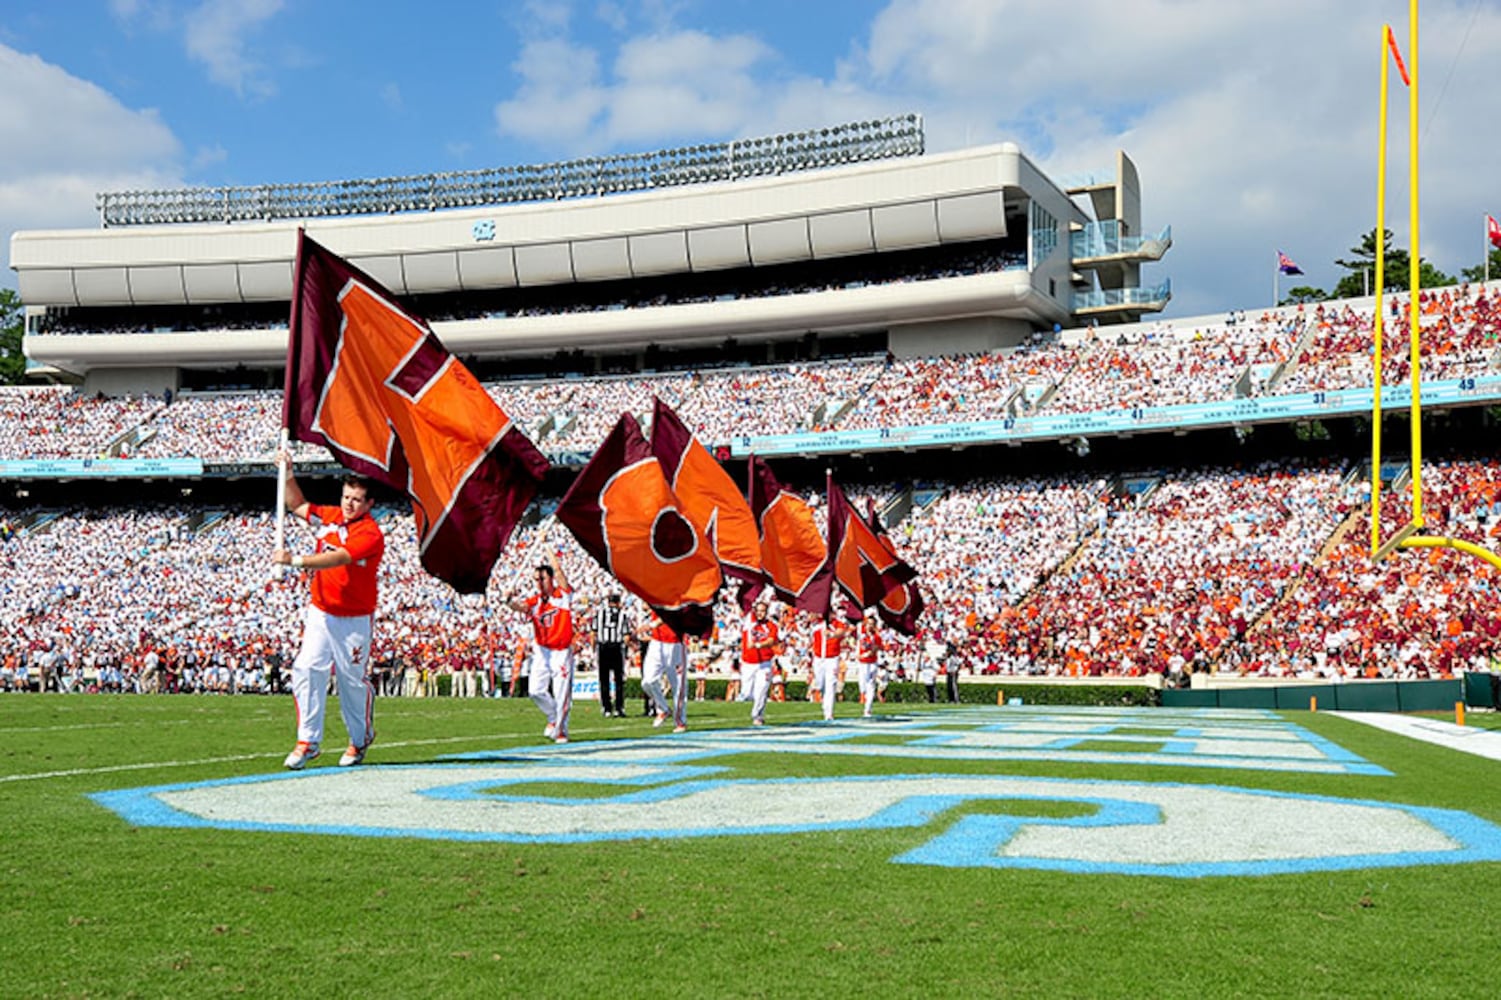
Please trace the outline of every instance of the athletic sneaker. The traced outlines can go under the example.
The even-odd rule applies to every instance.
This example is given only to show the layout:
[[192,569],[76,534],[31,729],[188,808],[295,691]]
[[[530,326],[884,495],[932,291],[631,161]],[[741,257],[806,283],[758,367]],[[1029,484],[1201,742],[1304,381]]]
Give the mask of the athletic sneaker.
[[688,727],[685,725],[679,725],[674,728],[674,734],[679,734],[684,733],[688,731]]
[[668,717],[666,713],[658,712],[653,723],[653,728],[658,728],[662,726]]
[[764,720],[760,719],[752,719],[752,725],[756,727],[761,727],[765,725]]
[[550,739],[554,737],[555,733],[555,727],[553,723],[548,723],[545,727],[543,733],[544,738]]
[[560,735],[555,738],[555,743],[560,744],[567,744],[569,741],[569,737],[566,735]]
[[341,757],[338,763],[339,767],[351,767],[359,764],[364,760],[366,748],[360,748],[350,745]]
[[299,741],[284,760],[284,765],[287,769],[298,770],[302,769],[307,763],[321,755],[321,749],[317,746],[304,741]]

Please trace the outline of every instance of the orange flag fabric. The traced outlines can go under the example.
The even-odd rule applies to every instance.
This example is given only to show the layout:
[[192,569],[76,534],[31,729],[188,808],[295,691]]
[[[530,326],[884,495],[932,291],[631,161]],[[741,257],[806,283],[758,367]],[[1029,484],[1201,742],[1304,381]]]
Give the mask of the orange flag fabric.
[[712,606],[723,579],[711,542],[686,513],[633,415],[625,412],[566,493],[555,514],[596,561],[680,634],[702,636],[713,628]]
[[369,276],[299,232],[287,356],[283,422],[293,440],[324,445],[343,466],[408,495],[413,503],[422,566],[461,593],[483,593],[495,563],[547,471],[550,464],[465,367],[446,350],[423,319],[399,306],[394,296]]

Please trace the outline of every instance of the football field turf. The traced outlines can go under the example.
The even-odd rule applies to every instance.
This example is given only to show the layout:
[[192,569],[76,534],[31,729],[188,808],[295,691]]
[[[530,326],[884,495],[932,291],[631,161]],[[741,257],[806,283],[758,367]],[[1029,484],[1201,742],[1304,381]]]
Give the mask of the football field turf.
[[338,744],[302,774],[281,769],[294,724],[290,699],[245,696],[0,696],[2,996],[1090,996],[1486,996],[1501,878],[1501,765],[1320,713],[1142,709],[880,706],[876,719],[820,722],[816,705],[772,705],[765,730],[749,729],[745,704],[692,703],[689,733],[672,736],[639,717],[609,721],[580,704],[567,747],[542,741],[540,716],[526,700],[385,699],[377,705],[377,740],[364,767],[337,769]]

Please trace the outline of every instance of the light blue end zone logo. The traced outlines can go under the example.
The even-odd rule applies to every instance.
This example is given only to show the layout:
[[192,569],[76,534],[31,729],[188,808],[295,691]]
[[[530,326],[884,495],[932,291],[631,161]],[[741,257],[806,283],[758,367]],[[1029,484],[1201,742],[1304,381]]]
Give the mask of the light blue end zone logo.
[[[899,720],[881,726],[785,727],[757,740],[747,731],[679,738],[582,743],[495,755],[475,754],[446,763],[315,770],[99,793],[91,797],[135,825],[310,834],[536,844],[828,832],[865,829],[933,829],[926,841],[890,859],[893,863],[972,868],[1004,868],[1177,877],[1272,874],[1501,860],[1501,828],[1461,811],[1213,784],[931,773],[821,778],[737,779],[714,759],[749,752],[801,753],[853,748],[852,733],[909,731],[931,760],[958,741],[963,760],[981,748],[962,738],[998,724],[994,716],[973,712]],[[1069,727],[1089,728],[1080,739],[1099,739],[1122,727],[1151,740],[1138,721],[1103,721],[1074,712],[1029,719],[1025,741],[1066,757]],[[1283,722],[1204,723],[1243,751],[1260,728],[1287,762],[1289,727]],[[1370,766],[1326,741],[1316,740],[1319,759],[1365,774]],[[861,746],[873,756],[890,757],[900,744]],[[1184,761],[1184,747],[1167,738],[1168,756]],[[1176,724],[1175,739],[1196,738]]]

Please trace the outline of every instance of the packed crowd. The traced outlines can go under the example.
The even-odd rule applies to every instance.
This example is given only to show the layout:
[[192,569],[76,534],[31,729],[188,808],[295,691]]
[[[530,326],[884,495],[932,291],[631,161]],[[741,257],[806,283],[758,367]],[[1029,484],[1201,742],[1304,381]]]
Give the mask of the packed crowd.
[[[1456,379],[1497,370],[1498,333],[1501,329],[1501,288],[1488,293],[1484,287],[1464,285],[1421,292],[1418,306],[1422,350],[1420,362],[1423,381]],[[1333,303],[1316,305],[1308,315],[1308,334],[1298,352],[1295,364],[1276,392],[1287,393],[1371,386],[1373,374],[1374,319],[1372,310]],[[1392,297],[1388,302],[1383,324],[1382,385],[1402,385],[1410,379],[1410,316],[1407,297]]]
[[[1501,573],[1471,555],[1440,548],[1403,550],[1376,564],[1370,557],[1369,482],[1353,486],[1344,501],[1360,513],[1323,559],[1311,565],[1301,586],[1227,658],[1227,663],[1254,664],[1258,672],[1276,676],[1413,678],[1449,675],[1459,670],[1486,670],[1501,653],[1501,617],[1496,610]],[[1425,529],[1428,534],[1465,540],[1495,552],[1501,533],[1501,463],[1491,460],[1426,464],[1423,475]],[[1392,491],[1382,496],[1382,539],[1390,538],[1411,516],[1410,492]]]
[[[654,395],[673,405],[707,444],[721,445],[738,436],[968,422],[1049,413],[1073,413],[1220,401],[1243,395],[1273,395],[1370,385],[1372,321],[1369,309],[1326,303],[1307,309],[1287,308],[1207,326],[1146,324],[1036,339],[1018,348],[976,355],[843,360],[627,376],[576,377],[490,384],[487,389],[544,451],[587,452],[595,448],[622,411],[634,412],[648,425]],[[279,392],[182,393],[169,401],[152,397],[109,399],[75,394],[61,387],[7,389],[0,393],[0,459],[95,458],[110,454],[144,457],[196,457],[208,462],[268,461],[275,445],[281,405]],[[1422,293],[1425,379],[1452,379],[1500,371],[1501,289],[1459,286]],[[1400,385],[1408,376],[1405,298],[1391,298],[1384,342],[1384,383]]]
[[[1486,667],[1500,656],[1501,620],[1493,611],[1498,575],[1470,556],[1446,550],[1400,551],[1378,566],[1369,561],[1363,489],[1345,468],[1287,463],[1142,475],[1133,480],[1073,477],[982,480],[940,487],[895,528],[897,544],[920,573],[928,609],[915,638],[886,633],[887,675],[912,677],[935,662],[969,673],[1088,676],[1160,674],[1179,684],[1198,672],[1333,678],[1362,676],[1429,677]],[[273,528],[269,513],[162,508],[67,511],[48,518],[19,515],[0,545],[0,645],[4,650],[0,687],[33,687],[45,676],[56,689],[272,691],[297,640],[305,583],[297,574],[275,578],[268,559]],[[505,603],[532,587],[530,570],[548,548],[557,551],[580,599],[578,649],[584,670],[592,664],[591,610],[618,587],[542,509],[538,520],[519,529],[482,596],[460,597],[420,569],[409,514],[392,510],[379,513],[388,537],[374,655],[402,693],[418,693],[403,677],[518,676],[531,630]],[[1493,547],[1501,533],[1501,462],[1437,463],[1424,478],[1430,529]],[[715,635],[695,655],[718,672],[732,668],[740,615],[728,593],[719,605]],[[786,670],[795,677],[805,670],[811,621],[783,609]],[[1406,517],[1402,496],[1387,501],[1388,533]],[[856,503],[888,497],[898,487],[882,486],[855,493]],[[292,549],[308,546],[294,527]]]
[[145,396],[110,398],[83,395],[63,386],[22,387],[0,386],[0,459],[88,459],[104,457],[112,445],[129,432],[151,419],[164,406],[163,399]]

